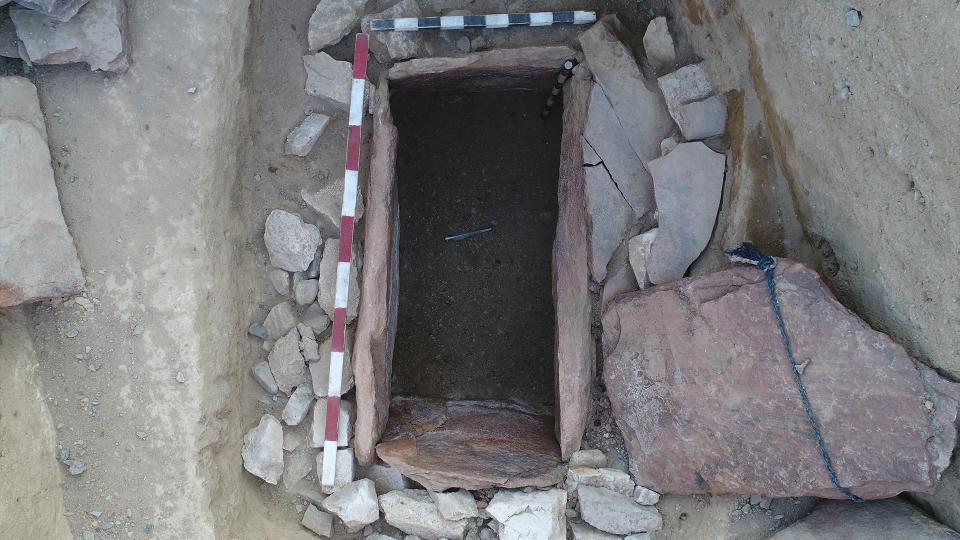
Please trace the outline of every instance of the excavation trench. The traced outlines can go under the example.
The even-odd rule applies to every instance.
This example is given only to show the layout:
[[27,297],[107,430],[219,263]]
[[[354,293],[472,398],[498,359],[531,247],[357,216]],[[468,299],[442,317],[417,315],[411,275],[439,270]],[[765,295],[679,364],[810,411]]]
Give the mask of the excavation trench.
[[[394,67],[381,79],[374,101],[373,139],[365,230],[363,285],[353,361],[357,380],[357,458],[364,464],[378,457],[430,489],[545,486],[560,480],[563,440],[580,437],[564,427],[564,414],[574,417],[587,405],[559,390],[572,382],[586,386],[591,368],[589,354],[577,359],[581,365],[573,374],[560,361],[567,332],[578,332],[557,323],[556,302],[563,302],[568,290],[556,287],[555,280],[572,272],[554,256],[559,230],[576,215],[564,214],[562,194],[572,179],[561,173],[561,146],[579,136],[576,122],[569,126],[560,106],[545,120],[539,114],[564,58],[574,56],[568,48],[528,48],[505,55],[478,54],[467,58],[414,61]],[[484,232],[459,241],[448,236],[490,228]],[[586,325],[582,331],[574,340],[589,340]]]

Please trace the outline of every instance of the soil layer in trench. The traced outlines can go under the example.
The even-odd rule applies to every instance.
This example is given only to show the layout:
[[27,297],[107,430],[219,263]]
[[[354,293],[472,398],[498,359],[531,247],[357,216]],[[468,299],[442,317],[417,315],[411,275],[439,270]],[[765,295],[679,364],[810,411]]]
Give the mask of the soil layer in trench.
[[[557,216],[557,183],[562,125],[559,107],[544,121],[539,114],[546,96],[543,92],[507,91],[487,93],[437,92],[401,92],[390,101],[399,133],[397,164],[400,213],[400,291],[398,331],[393,363],[393,394],[458,399],[513,399],[550,406],[554,399],[554,314],[551,279],[552,248]],[[446,236],[490,227],[494,230],[459,241],[445,241]]]

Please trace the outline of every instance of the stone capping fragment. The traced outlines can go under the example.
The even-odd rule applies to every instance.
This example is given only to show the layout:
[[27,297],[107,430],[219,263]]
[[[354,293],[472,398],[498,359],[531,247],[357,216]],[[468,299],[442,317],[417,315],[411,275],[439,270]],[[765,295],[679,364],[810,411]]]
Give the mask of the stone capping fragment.
[[390,113],[389,88],[386,76],[382,74],[373,97],[373,135],[367,191],[367,207],[364,222],[364,264],[362,272],[360,301],[352,357],[357,397],[357,416],[355,430],[355,450],[358,461],[365,466],[371,464],[376,457],[375,447],[386,424],[389,413],[390,397],[390,375],[397,321],[399,282],[397,173],[395,164],[398,133]]
[[561,66],[566,59],[577,57],[577,53],[567,46],[549,46],[493,50],[459,57],[437,58],[419,58],[397,64],[387,71],[387,78],[392,89],[410,89],[439,88],[451,90],[547,89],[554,83]]

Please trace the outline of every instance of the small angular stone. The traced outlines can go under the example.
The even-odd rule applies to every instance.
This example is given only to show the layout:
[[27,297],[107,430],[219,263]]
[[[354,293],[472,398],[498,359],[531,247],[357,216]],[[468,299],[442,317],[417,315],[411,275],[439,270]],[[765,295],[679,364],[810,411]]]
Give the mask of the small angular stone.
[[315,338],[313,329],[306,324],[302,323],[297,325],[297,330],[300,336],[299,346],[305,361],[310,362],[314,362],[320,360],[319,346]]
[[650,285],[650,280],[647,274],[646,264],[649,257],[651,247],[658,233],[658,229],[655,228],[630,239],[628,245],[628,257],[635,276],[640,289]]
[[565,487],[568,492],[575,491],[581,485],[606,488],[628,497],[633,495],[635,486],[629,474],[625,472],[609,468],[591,469],[593,468],[570,468],[567,473]]
[[297,325],[297,319],[290,302],[281,302],[272,308],[269,312],[263,324],[267,332],[267,337],[271,340],[276,340],[285,335]]
[[306,375],[306,366],[299,347],[299,333],[294,328],[286,335],[277,340],[268,356],[268,362],[275,379],[280,390],[287,394],[304,380]]
[[669,113],[675,122],[679,125],[681,121],[681,114],[680,109],[681,105],[705,99],[714,93],[713,87],[709,80],[703,63],[685,66],[672,73],[659,77],[657,81],[660,88]]
[[79,62],[86,62],[92,70],[123,72],[129,67],[126,51],[127,47],[125,3],[121,0],[92,0],[69,21],[57,23],[38,12],[18,7],[11,8],[10,14],[29,61],[35,64],[61,64]]
[[362,479],[350,483],[337,490],[323,501],[323,508],[339,517],[349,532],[357,532],[366,525],[375,522],[379,517],[379,508],[373,482],[367,479]]
[[305,512],[301,522],[302,525],[316,534],[325,537],[331,537],[333,530],[333,516],[327,513],[321,511],[311,503]]
[[660,494],[642,486],[636,486],[633,495],[634,500],[639,504],[644,505],[654,505],[658,503],[660,498]]
[[447,520],[440,513],[437,506],[425,490],[413,489],[398,490],[379,496],[379,501],[384,513],[384,518],[387,523],[409,534],[413,534],[428,540],[437,540],[441,538],[463,538],[468,525],[468,519],[456,520]]
[[314,257],[321,238],[319,229],[314,225],[304,223],[299,216],[282,210],[273,210],[268,217],[265,225],[264,240],[272,265],[279,268],[295,272],[307,270]]
[[308,155],[323,132],[331,117],[322,114],[312,113],[302,120],[300,124],[291,131],[287,136],[284,149],[285,154],[303,157]]
[[384,464],[375,463],[364,468],[361,475],[374,481],[377,494],[381,495],[390,491],[406,489],[410,486],[410,482],[401,474],[396,469]]
[[244,437],[241,453],[245,470],[261,478],[268,483],[276,485],[283,472],[283,437],[281,423],[271,415],[263,415],[258,425],[247,432]]
[[268,276],[273,287],[278,293],[284,296],[288,296],[290,293],[290,275],[287,271],[280,269],[273,269],[268,272]]
[[571,455],[568,465],[571,468],[598,468],[605,467],[607,463],[607,456],[600,450],[594,448],[589,450],[578,450]]
[[[340,237],[340,220],[342,208],[342,200],[344,188],[344,181],[342,176],[316,191],[301,190],[301,197],[304,201],[318,216],[318,222],[324,237]],[[364,209],[362,194],[358,191],[355,211],[353,212],[357,221],[362,217]],[[319,262],[316,274],[319,275]]]
[[[319,280],[320,284],[320,290],[318,298],[318,303],[331,319],[334,315],[334,306],[336,291],[339,251],[339,238],[331,238],[326,241],[320,266]],[[355,260],[350,266],[348,291],[346,323],[349,324],[356,319],[359,303],[359,284],[357,274],[357,266],[355,262],[356,257],[350,257]]]
[[313,401],[315,396],[309,383],[304,383],[299,385],[295,391],[290,396],[283,410],[282,419],[287,425],[292,426],[298,425],[306,416]]
[[353,68],[350,62],[336,60],[326,53],[322,52],[310,55],[304,55],[302,59],[306,74],[305,92],[309,95],[317,97],[334,108],[345,111],[349,108],[351,96],[353,76]]
[[264,340],[268,339],[268,333],[266,328],[263,324],[259,323],[252,323],[248,329],[248,333],[254,336]]
[[330,486],[323,485],[323,461],[324,451],[320,451],[316,457],[316,467],[318,482],[320,482],[323,493],[331,493],[353,482],[355,477],[355,472],[354,453],[351,448],[337,449],[335,460],[335,478],[333,484]]
[[[91,0],[17,0],[17,4],[43,15],[52,21],[63,22],[70,20],[80,9]],[[8,3],[12,0],[0,0],[0,7]]]
[[475,517],[479,516],[479,511],[475,500],[472,494],[468,490],[461,489],[453,492],[429,492],[430,497],[434,500],[441,515],[444,519],[455,521],[462,519]]
[[318,280],[314,279],[305,279],[298,282],[294,288],[294,298],[298,305],[305,305],[312,304],[317,299],[318,289]]
[[725,103],[718,96],[711,96],[702,100],[679,105],[679,117],[678,124],[683,135],[688,141],[704,139],[724,134],[727,116]]
[[581,513],[583,520],[600,530],[611,533],[623,535],[638,532],[643,532],[659,530],[662,526],[662,519],[655,507],[641,506],[628,497],[604,488],[581,485],[577,490]]
[[[337,442],[339,447],[344,447],[348,446],[353,434],[354,409],[354,404],[348,401],[341,401],[340,403],[337,430]],[[319,399],[314,409],[312,428],[311,445],[315,448],[323,447],[325,438],[326,423],[327,415],[327,399]]]
[[527,539],[564,540],[566,536],[566,517],[565,510],[567,499],[567,492],[557,489],[539,490],[528,493],[522,491],[502,490],[495,495],[486,508],[486,512],[500,524],[500,540],[522,540]]
[[[322,397],[328,396],[329,387],[331,339],[329,338],[319,345],[319,359],[313,362],[309,366],[315,394]],[[351,356],[352,350],[352,330],[348,330],[346,334],[346,340],[340,384],[341,394],[348,392],[354,385]]]
[[668,29],[666,18],[662,16],[653,19],[649,24],[643,37],[643,45],[646,56],[655,70],[662,72],[672,67],[676,61],[674,43]]
[[371,22],[375,19],[380,19],[406,17],[420,17],[422,13],[420,6],[416,0],[401,0],[400,2],[378,13],[366,15],[361,19],[361,30],[370,36],[370,52],[382,63],[395,62],[415,57],[420,56],[423,45],[423,40],[418,38],[415,32],[381,32],[371,31]]
[[314,332],[315,336],[323,332],[330,325],[330,319],[317,303],[312,304],[305,310],[303,318],[303,323],[310,327]]
[[321,0],[309,21],[308,32],[308,42],[310,50],[316,51],[337,43],[360,21],[360,17],[366,6],[368,0]]
[[287,492],[294,492],[298,483],[306,477],[310,472],[314,470],[316,451],[307,446],[302,446],[291,452],[284,460],[284,471],[282,479],[284,487]]
[[269,365],[267,361],[263,361],[258,363],[251,368],[251,375],[266,392],[270,394],[276,394],[280,391]]

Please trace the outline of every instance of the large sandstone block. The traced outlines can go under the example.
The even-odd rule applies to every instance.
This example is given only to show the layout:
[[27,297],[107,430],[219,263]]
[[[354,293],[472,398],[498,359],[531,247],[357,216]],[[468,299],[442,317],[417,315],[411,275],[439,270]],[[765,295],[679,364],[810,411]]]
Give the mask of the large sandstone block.
[[0,77],[0,103],[9,104],[0,106],[0,308],[49,298],[67,296],[78,293],[84,282],[74,243],[64,221],[50,160],[45,130],[35,89],[28,80],[17,77]]
[[490,401],[449,401],[431,398],[409,398],[397,397],[392,400],[389,423],[382,442],[377,447],[377,456],[405,476],[436,492],[458,487],[471,490],[499,487],[549,486],[557,483],[563,478],[564,470],[553,429],[553,417],[540,411],[528,410],[512,404]]
[[[773,497],[812,495],[829,498],[843,498],[830,481],[795,386],[771,306],[763,272],[753,267],[741,267],[617,297],[603,315],[604,378],[611,404],[631,456],[631,472],[638,483],[662,493],[759,493]],[[933,371],[914,362],[898,344],[871,328],[837,301],[812,270],[795,261],[780,260],[775,273],[780,304],[797,362],[803,366],[802,379],[841,484],[863,498],[888,498],[905,490],[931,492],[953,451],[960,385],[939,378]]]
[[888,538],[908,538],[914,540],[955,540],[960,538],[960,534],[946,526],[931,519],[904,501],[897,499],[889,499],[858,504],[847,501],[832,501],[822,503],[807,517],[780,531],[771,538],[775,540],[819,540],[824,539],[869,540]]

